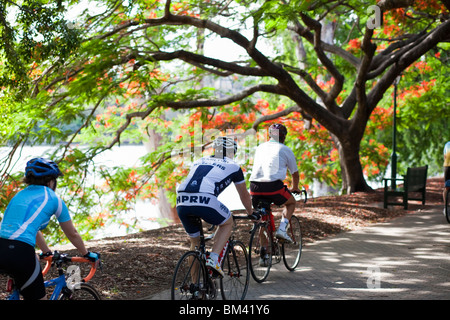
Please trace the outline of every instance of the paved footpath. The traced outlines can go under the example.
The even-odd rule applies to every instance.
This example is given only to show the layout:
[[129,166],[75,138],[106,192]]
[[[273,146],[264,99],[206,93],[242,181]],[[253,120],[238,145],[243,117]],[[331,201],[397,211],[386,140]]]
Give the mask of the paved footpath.
[[[344,233],[310,244],[304,247],[299,267],[293,272],[287,271],[282,262],[273,266],[266,282],[259,284],[252,280],[245,300],[349,300],[353,299],[372,300],[392,299],[423,300],[439,300],[450,299],[450,227],[442,213],[442,206],[421,211],[416,211],[385,223],[375,224],[359,230]],[[164,292],[149,299],[169,299],[168,292]]]

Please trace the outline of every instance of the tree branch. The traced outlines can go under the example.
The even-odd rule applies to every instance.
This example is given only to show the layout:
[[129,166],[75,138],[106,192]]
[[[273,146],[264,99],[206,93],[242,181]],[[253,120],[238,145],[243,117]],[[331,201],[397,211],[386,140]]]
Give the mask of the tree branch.
[[175,109],[187,109],[199,107],[203,107],[220,106],[229,104],[234,102],[239,101],[257,92],[266,92],[278,94],[285,95],[286,93],[281,87],[276,85],[271,85],[261,84],[249,88],[242,91],[241,92],[227,97],[215,99],[202,99],[186,101],[169,101],[165,102],[165,106]]
[[335,102],[336,97],[338,96],[341,91],[343,86],[344,78],[342,75],[333,63],[326,55],[323,50],[321,38],[321,33],[322,27],[321,23],[302,13],[301,14],[302,19],[309,28],[314,30],[314,49],[319,59],[335,80],[335,82],[332,88],[323,101],[329,110],[334,113],[337,113],[338,106]]
[[225,61],[212,58],[182,50],[180,50],[173,52],[158,52],[151,55],[143,58],[149,61],[167,61],[171,60],[178,59],[197,66],[202,65],[209,65],[214,67],[220,69],[239,74],[243,75],[254,76],[268,76],[270,75],[261,68],[247,67],[241,66],[236,63],[225,62]]
[[253,125],[252,124],[252,128],[256,131],[259,125],[260,124],[267,121],[279,118],[279,117],[286,116],[291,113],[294,112],[302,112],[302,110],[297,104],[296,106],[290,107],[279,112],[274,114],[262,116],[260,118],[256,119]]
[[383,75],[372,90],[368,95],[368,100],[370,104],[370,112],[374,109],[383,96],[386,91],[393,83],[398,76],[410,65],[424,54],[446,38],[450,32],[450,20],[447,20],[429,32],[420,42],[413,46],[400,57],[396,63],[391,66],[389,70]]
[[[339,47],[329,44],[325,42],[322,42],[321,45],[325,51],[339,56],[348,62],[357,69],[361,61],[349,52]],[[312,44],[314,44],[314,35],[306,28],[302,26],[298,23],[296,23],[295,27],[290,29],[302,37]]]

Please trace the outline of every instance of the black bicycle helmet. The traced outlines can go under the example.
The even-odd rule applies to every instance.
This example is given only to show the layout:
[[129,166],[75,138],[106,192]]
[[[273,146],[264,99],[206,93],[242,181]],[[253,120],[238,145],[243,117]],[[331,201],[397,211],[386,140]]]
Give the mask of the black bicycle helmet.
[[27,162],[25,172],[25,176],[27,177],[31,175],[37,177],[41,177],[52,176],[56,178],[63,175],[59,169],[58,165],[54,162],[50,160],[42,158],[34,158]]
[[287,135],[287,129],[284,125],[280,123],[275,123],[277,124],[272,124],[269,128],[269,135],[270,137],[278,140],[279,142],[284,143],[285,139]]
[[221,154],[225,156],[234,157],[235,154],[236,156],[237,150],[237,144],[235,140],[233,138],[229,137],[218,137],[218,138],[214,140],[213,145],[215,152],[216,155]]

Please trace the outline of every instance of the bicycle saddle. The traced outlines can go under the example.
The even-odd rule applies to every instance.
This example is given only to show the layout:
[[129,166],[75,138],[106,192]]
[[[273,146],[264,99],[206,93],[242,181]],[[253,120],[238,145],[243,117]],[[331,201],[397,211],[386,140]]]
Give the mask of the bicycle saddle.
[[259,209],[263,208],[267,210],[269,210],[271,205],[272,201],[267,199],[260,199],[256,200],[256,208]]

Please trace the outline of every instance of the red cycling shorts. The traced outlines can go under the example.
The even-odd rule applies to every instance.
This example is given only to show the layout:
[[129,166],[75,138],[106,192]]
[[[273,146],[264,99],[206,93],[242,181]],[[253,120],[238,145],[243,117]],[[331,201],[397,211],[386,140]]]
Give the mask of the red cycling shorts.
[[279,180],[272,182],[250,182],[250,193],[252,197],[252,202],[254,207],[256,208],[256,203],[261,199],[269,200],[276,205],[280,206],[284,204],[292,195],[288,188],[281,180]]

